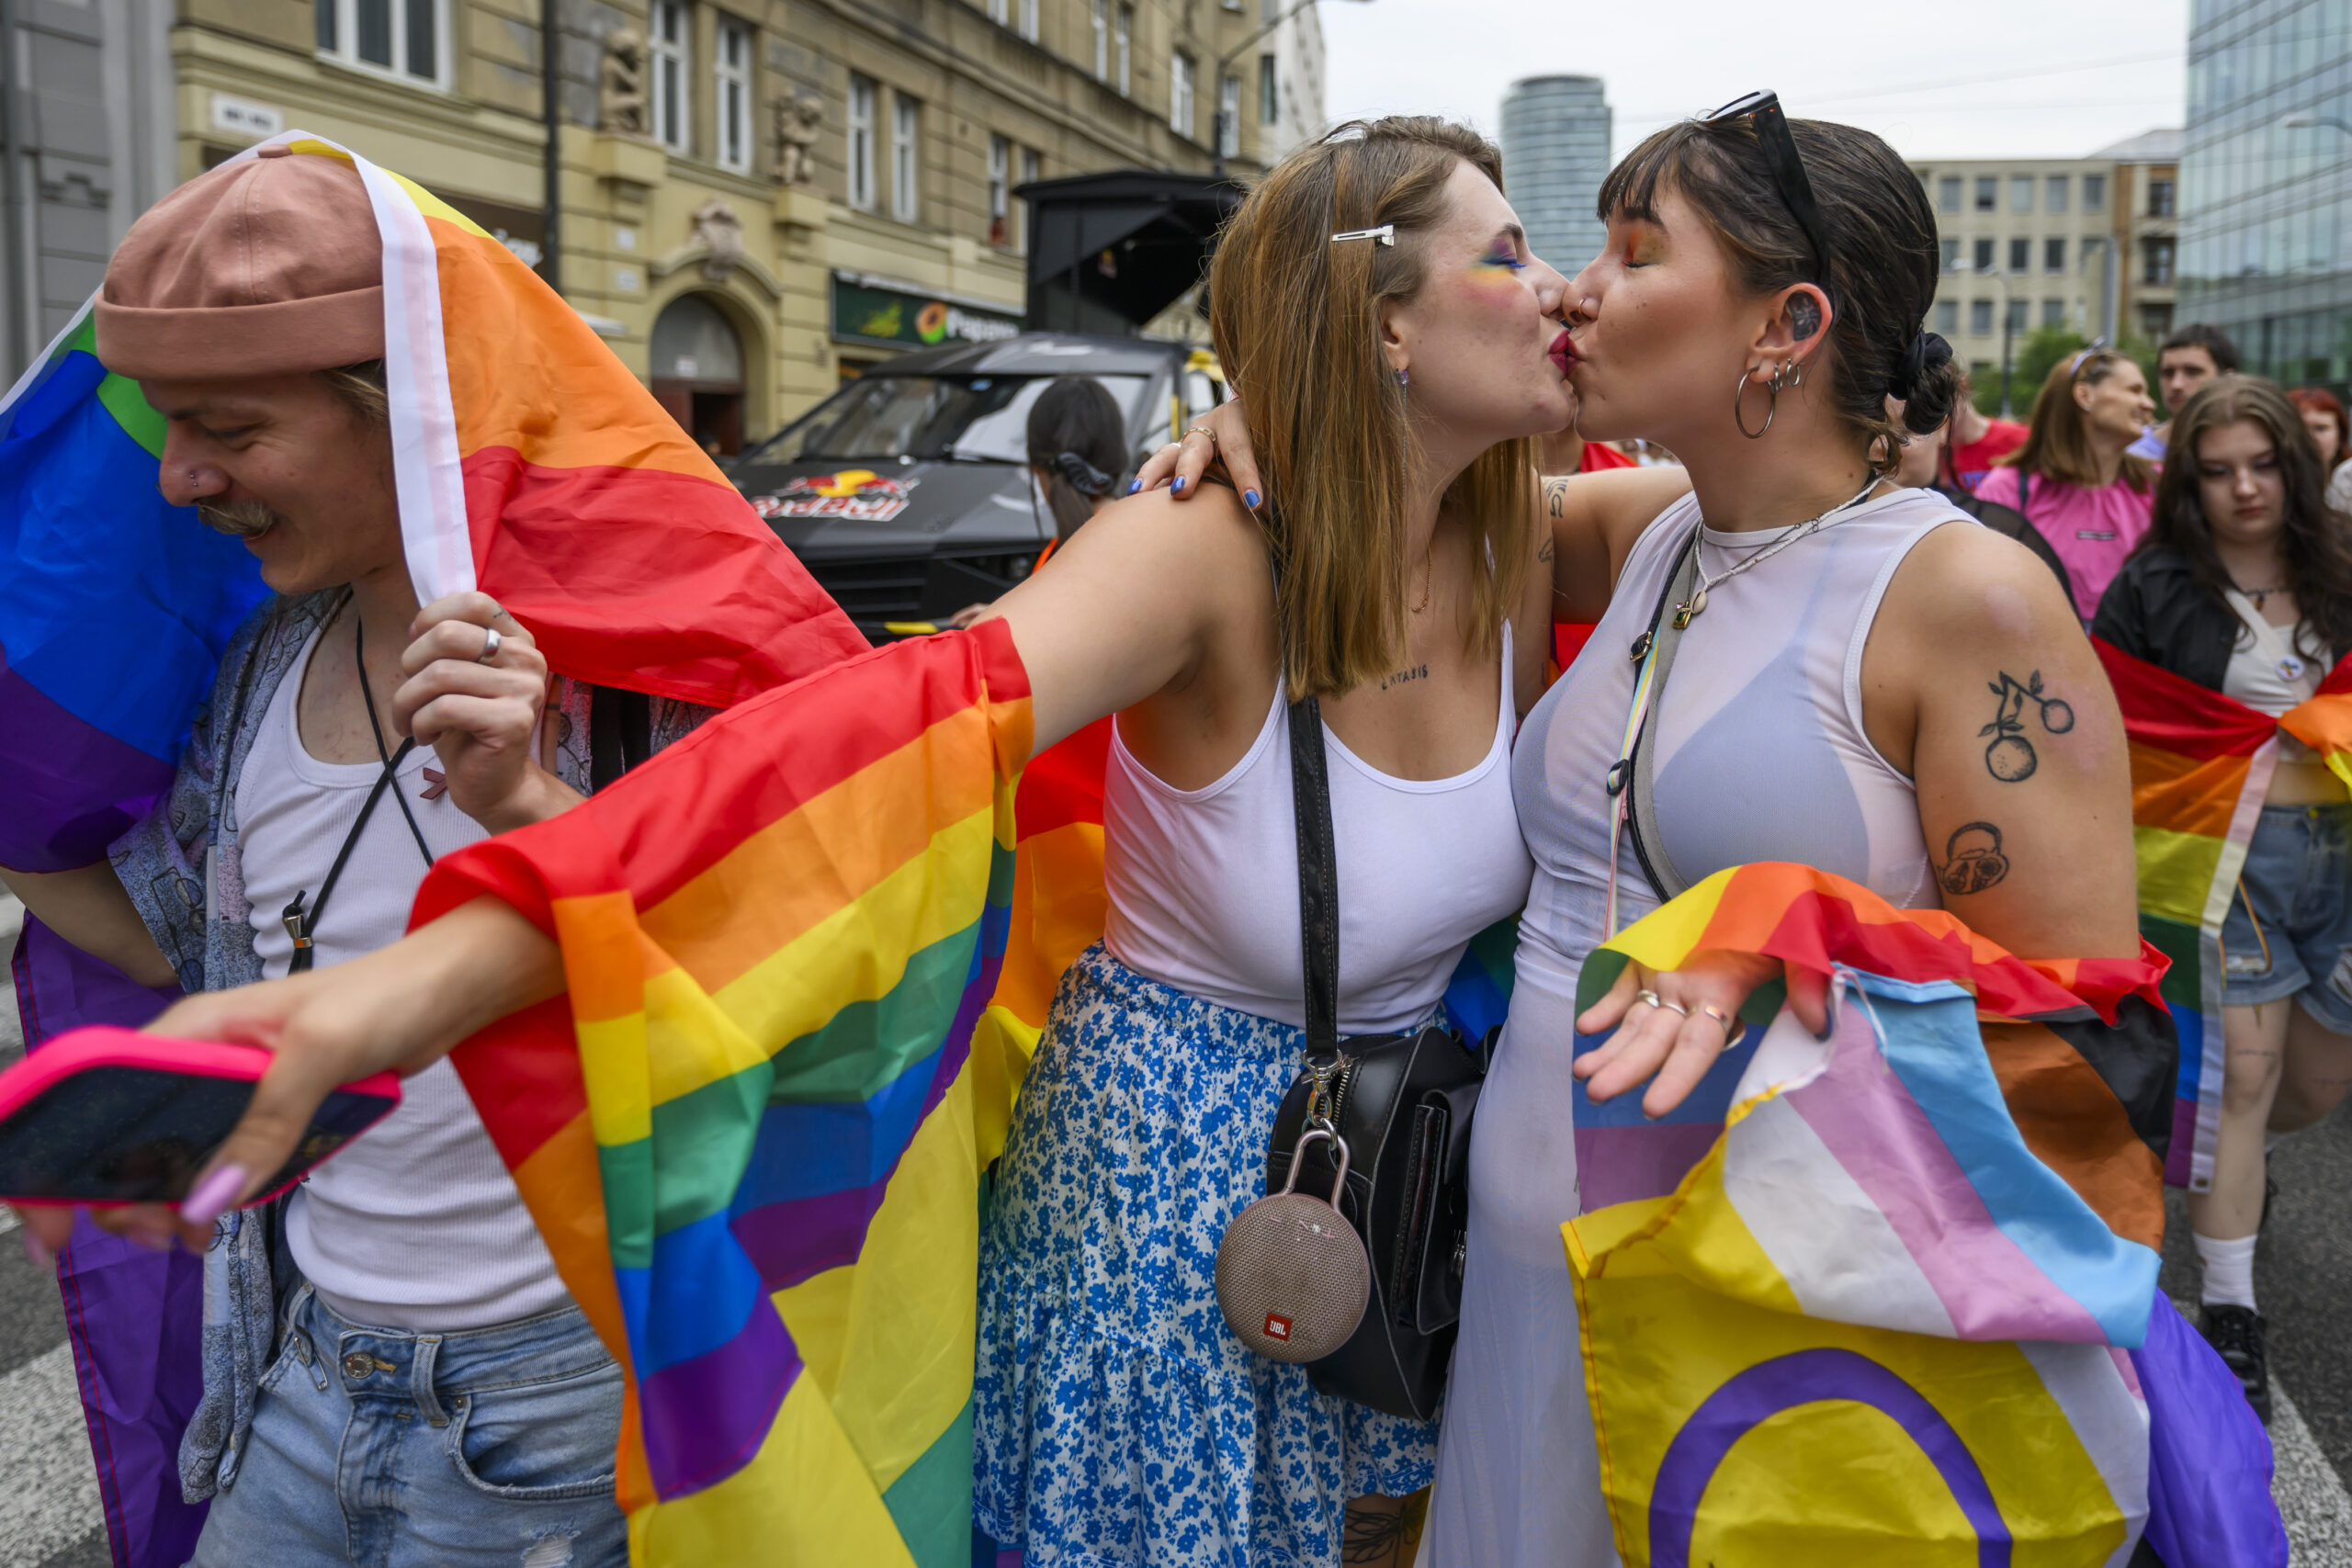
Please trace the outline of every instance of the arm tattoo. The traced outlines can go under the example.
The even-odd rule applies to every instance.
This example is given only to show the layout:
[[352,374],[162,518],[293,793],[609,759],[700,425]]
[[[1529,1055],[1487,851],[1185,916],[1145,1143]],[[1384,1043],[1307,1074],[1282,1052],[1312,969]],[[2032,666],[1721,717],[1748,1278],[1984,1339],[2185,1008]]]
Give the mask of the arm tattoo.
[[2045,695],[2042,679],[2036,670],[2023,684],[2005,671],[1988,689],[1999,699],[1994,720],[1980,730],[1980,737],[1993,737],[1985,750],[1985,764],[1996,780],[2010,783],[2022,782],[2033,775],[2038,767],[2038,756],[2026,736],[2023,714],[2028,702],[2036,705],[2042,728],[2051,736],[2070,732],[2075,723],[2074,710],[2064,700]]
[[1428,667],[1425,663],[1385,676],[1380,682],[1379,689],[1383,691],[1417,680],[1427,679],[1429,672]]
[[1545,514],[1549,518],[1555,521],[1563,517],[1568,480],[1565,478],[1548,478],[1544,483]]
[[2001,831],[1990,822],[1974,821],[1957,829],[1948,840],[1946,863],[1936,872],[1940,887],[1949,895],[1964,895],[1986,891],[2005,880],[2010,864],[2003,852]]

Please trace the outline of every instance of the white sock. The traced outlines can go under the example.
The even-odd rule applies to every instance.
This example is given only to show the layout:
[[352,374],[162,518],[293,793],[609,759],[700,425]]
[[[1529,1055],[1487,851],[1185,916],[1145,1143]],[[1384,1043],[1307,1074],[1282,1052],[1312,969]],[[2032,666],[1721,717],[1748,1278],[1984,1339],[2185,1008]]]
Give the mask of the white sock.
[[2192,1237],[2202,1269],[2201,1300],[2206,1305],[2231,1304],[2256,1310],[2253,1279],[2253,1261],[2257,1237],[2252,1235],[2235,1239],[2219,1239],[2193,1233]]

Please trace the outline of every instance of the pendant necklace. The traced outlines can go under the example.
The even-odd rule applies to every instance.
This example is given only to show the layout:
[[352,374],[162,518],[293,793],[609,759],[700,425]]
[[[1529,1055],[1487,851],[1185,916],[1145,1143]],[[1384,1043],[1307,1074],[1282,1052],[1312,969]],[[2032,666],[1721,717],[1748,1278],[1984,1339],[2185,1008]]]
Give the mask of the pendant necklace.
[[[1710,579],[1702,564],[1696,565],[1698,585],[1689,600],[1677,605],[1672,623],[1676,630],[1683,630],[1706,609],[1711,591],[1819,531],[1843,513],[1865,500],[1883,478],[1874,471],[1861,489],[1849,501],[1784,532],[1781,537],[1736,563],[1721,574]],[[1703,532],[1703,517],[1698,525]]]

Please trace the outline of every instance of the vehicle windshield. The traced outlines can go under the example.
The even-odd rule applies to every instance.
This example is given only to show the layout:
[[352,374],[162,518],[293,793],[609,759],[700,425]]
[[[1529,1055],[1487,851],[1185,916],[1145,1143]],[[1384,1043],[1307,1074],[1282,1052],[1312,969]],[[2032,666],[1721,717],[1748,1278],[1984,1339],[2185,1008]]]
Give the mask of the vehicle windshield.
[[[872,460],[899,457],[1025,462],[1025,428],[1030,408],[1053,378],[985,375],[966,377],[869,376],[849,384],[798,421],[742,455],[741,462],[781,463],[806,460]],[[1141,375],[1104,375],[1094,378],[1112,392],[1131,429],[1136,423],[1149,382]]]

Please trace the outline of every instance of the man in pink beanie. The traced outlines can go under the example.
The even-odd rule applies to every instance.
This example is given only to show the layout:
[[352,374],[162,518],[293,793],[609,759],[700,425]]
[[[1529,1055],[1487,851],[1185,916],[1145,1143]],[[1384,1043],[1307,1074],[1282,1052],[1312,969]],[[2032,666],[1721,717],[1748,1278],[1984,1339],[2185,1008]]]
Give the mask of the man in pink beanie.
[[[365,188],[349,163],[269,147],[186,184],[136,222],[112,259],[96,310],[96,352],[168,421],[158,480],[166,498],[245,542],[276,595],[237,632],[170,795],[97,865],[51,875],[7,874],[28,908],[66,940],[147,984],[214,990],[351,958],[398,938],[431,858],[560,810],[624,763],[591,736],[640,754],[688,731],[708,710],[556,681],[527,631],[483,593],[458,594],[420,610],[404,557],[387,407],[381,242]],[[193,1561],[212,1565],[627,1563],[627,1530],[612,1486],[624,1379],[565,1288],[456,1073],[445,1063],[407,1081],[401,1109],[277,1206],[224,1216],[206,1260],[205,1396],[180,1450],[183,1492],[214,1500]]]

